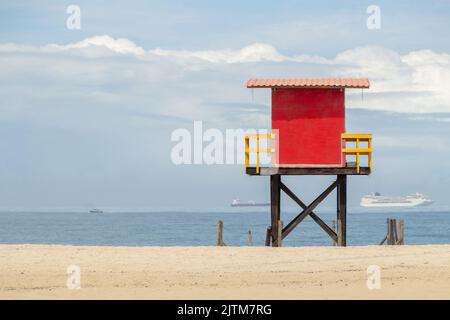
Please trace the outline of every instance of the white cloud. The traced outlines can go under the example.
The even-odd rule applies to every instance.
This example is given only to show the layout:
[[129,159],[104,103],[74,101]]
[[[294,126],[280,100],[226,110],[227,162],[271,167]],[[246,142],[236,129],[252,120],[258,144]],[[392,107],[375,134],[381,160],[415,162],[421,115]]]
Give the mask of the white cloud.
[[[251,77],[341,77],[366,76],[372,80],[372,88],[365,93],[365,99],[361,103],[359,90],[348,90],[347,106],[407,112],[450,112],[447,89],[449,61],[448,55],[429,51],[416,51],[403,55],[384,48],[364,47],[344,51],[332,59],[300,53],[282,54],[270,45],[254,44],[237,50],[181,51],[144,48],[129,40],[100,36],[73,43],[44,45],[40,47],[12,43],[0,44],[0,121],[3,129],[2,150],[6,150],[0,173],[8,188],[4,194],[15,193],[14,201],[54,201],[56,193],[59,201],[72,201],[73,194],[78,193],[78,199],[100,198],[110,201],[112,193],[119,204],[125,198],[132,202],[147,199],[148,189],[163,200],[165,191],[174,193],[171,182],[177,181],[175,192],[185,195],[183,180],[189,181],[193,171],[201,168],[181,168],[175,172],[170,160],[170,131],[179,127],[190,128],[193,120],[204,120],[205,127],[230,128],[262,128],[270,125],[270,90],[247,90],[244,82]],[[413,184],[404,165],[422,167],[423,161],[445,166],[449,148],[446,142],[449,114],[410,114],[391,118],[389,114],[376,116],[375,112],[361,112],[365,115],[348,124],[374,133],[380,178],[393,172],[400,174]],[[166,190],[153,182],[163,175],[168,184]],[[417,150],[423,154],[434,154],[431,158],[417,158]],[[224,177],[233,177],[228,171],[221,171]],[[410,121],[411,116],[425,121]],[[69,196],[60,190],[71,190]],[[208,178],[200,184],[208,186]],[[380,161],[389,157],[389,163]],[[238,176],[242,168],[236,168]]]
[[175,58],[189,59],[193,58],[202,60],[213,63],[242,63],[253,62],[270,61],[281,62],[288,59],[282,55],[273,47],[269,45],[261,43],[255,43],[238,50],[218,50],[202,51],[172,50],[165,50],[158,48],[150,51],[150,53],[160,56]]
[[[106,96],[117,101],[126,98],[136,100],[141,99],[139,104],[145,104],[145,99],[158,102],[158,111],[166,115],[182,115],[188,117],[192,111],[218,116],[214,108],[204,106],[209,102],[249,102],[242,84],[250,77],[369,77],[372,85],[361,102],[359,90],[348,90],[347,106],[371,109],[413,113],[450,112],[450,92],[447,87],[450,82],[450,55],[426,50],[414,51],[404,55],[382,47],[358,47],[341,52],[333,59],[303,54],[288,56],[279,52],[273,46],[262,43],[254,43],[237,50],[226,49],[201,51],[153,49],[147,50],[124,38],[115,39],[106,35],[87,38],[78,42],[66,44],[50,44],[39,47],[10,43],[0,44],[0,56],[4,75],[0,80],[7,86],[18,86],[10,81],[12,77],[27,78],[27,85],[38,88],[49,82],[63,93],[64,86],[82,88],[92,96]],[[30,90],[28,94],[41,94],[44,89]],[[128,58],[115,61],[115,56]],[[170,91],[176,86],[176,96]]]
[[114,53],[123,54],[145,55],[145,50],[128,39],[122,38],[115,39],[106,35],[102,36],[98,36],[90,37],[78,42],[65,45],[55,44],[50,44],[40,47],[36,47],[11,43],[0,44],[0,52],[49,52],[47,53],[91,48],[89,49],[102,48],[107,49]]
[[79,49],[83,49],[91,47],[103,47],[108,49],[116,53],[123,54],[130,54],[141,55],[145,54],[145,50],[137,45],[133,42],[125,38],[121,38],[115,39],[109,36],[106,35],[102,36],[96,36],[84,39],[82,41],[66,45],[49,44],[42,49],[51,51],[53,50],[58,51],[62,50]]
[[436,53],[430,50],[414,51],[402,56],[395,52],[381,47],[362,47],[343,52],[336,57],[335,62],[339,73],[351,76],[366,76],[371,79],[372,87],[369,91],[372,95],[365,103],[368,108],[401,112],[414,112],[418,113],[437,112],[450,112],[450,93],[447,85],[450,79],[450,55],[443,53]]

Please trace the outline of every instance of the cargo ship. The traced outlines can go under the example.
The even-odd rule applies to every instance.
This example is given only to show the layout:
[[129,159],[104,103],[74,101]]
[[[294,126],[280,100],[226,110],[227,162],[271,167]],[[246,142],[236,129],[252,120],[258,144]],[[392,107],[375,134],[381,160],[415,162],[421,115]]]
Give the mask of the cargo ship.
[[95,208],[93,209],[92,209],[88,212],[93,213],[98,213],[96,214],[104,213],[102,210]]
[[235,199],[233,199],[231,203],[231,207],[259,207],[270,206],[270,203],[258,203],[254,201],[249,200],[251,201],[244,202],[237,198]]

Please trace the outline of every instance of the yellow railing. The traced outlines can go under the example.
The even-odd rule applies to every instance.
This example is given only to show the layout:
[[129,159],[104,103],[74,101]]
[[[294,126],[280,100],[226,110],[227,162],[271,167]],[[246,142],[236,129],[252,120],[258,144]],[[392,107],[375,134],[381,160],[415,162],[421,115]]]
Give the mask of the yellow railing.
[[[342,152],[346,159],[346,155],[351,155],[356,156],[356,163],[357,173],[361,172],[360,171],[360,156],[368,156],[368,166],[371,172],[372,168],[372,134],[362,134],[342,133],[341,137],[343,141],[343,147]],[[347,142],[356,142],[355,148],[347,148]],[[367,143],[367,148],[361,147],[360,146],[361,141],[363,143]]]
[[[260,149],[260,139],[273,139],[275,138],[275,134],[270,133],[268,134],[246,134],[245,137],[245,168],[247,169],[250,165],[250,154],[255,152],[256,156],[256,173],[259,173],[260,169],[260,153],[274,153],[276,149],[272,148]],[[250,139],[256,139],[256,147],[254,148],[250,148]]]

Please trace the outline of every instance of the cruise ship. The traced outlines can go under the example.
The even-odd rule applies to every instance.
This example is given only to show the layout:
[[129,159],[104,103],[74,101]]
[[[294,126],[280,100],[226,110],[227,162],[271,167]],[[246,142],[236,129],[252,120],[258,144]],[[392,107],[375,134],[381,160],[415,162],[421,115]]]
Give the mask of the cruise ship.
[[370,195],[366,195],[362,197],[360,204],[363,207],[379,208],[382,207],[396,207],[411,208],[419,206],[428,205],[434,202],[426,196],[422,194],[418,193],[412,195],[406,196],[393,196],[395,197],[387,196],[383,196],[377,192]]
[[270,203],[258,203],[254,201],[251,201],[243,202],[237,198],[235,199],[233,199],[231,203],[231,207],[255,207],[270,206]]

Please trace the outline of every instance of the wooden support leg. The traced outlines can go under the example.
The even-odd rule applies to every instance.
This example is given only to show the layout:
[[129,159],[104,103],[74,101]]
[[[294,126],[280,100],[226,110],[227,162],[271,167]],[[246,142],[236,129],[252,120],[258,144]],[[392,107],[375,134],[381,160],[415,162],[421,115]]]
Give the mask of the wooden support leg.
[[278,247],[278,232],[280,216],[280,190],[281,175],[270,175],[271,195],[271,221],[272,243],[272,247]]
[[283,241],[282,234],[283,226],[283,222],[280,220],[278,223],[278,232],[277,241],[278,247],[282,247],[282,239]]
[[338,231],[337,234],[338,238],[337,245],[340,246],[346,246],[346,229],[347,207],[347,175],[338,175],[337,198],[337,227]]

